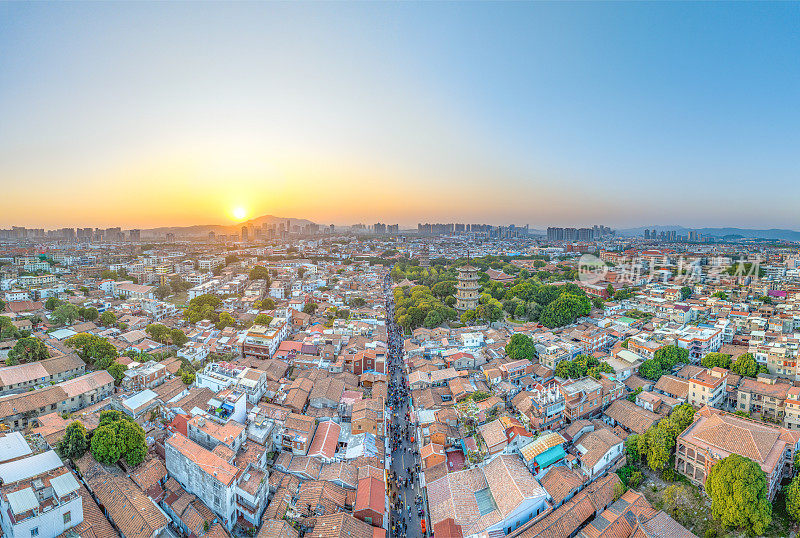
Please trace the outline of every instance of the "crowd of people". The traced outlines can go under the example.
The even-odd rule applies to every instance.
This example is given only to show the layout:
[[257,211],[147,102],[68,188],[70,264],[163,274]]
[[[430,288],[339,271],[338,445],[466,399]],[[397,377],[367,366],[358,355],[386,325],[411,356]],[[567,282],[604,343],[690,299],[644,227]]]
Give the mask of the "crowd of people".
[[387,321],[389,345],[389,386],[388,403],[391,414],[388,436],[392,454],[392,466],[389,473],[390,483],[390,499],[392,508],[391,535],[403,538],[412,536],[427,536],[427,531],[424,522],[425,511],[423,497],[418,491],[418,478],[421,468],[415,441],[415,430],[411,415],[411,408],[409,404],[410,390],[402,359],[403,342],[401,329],[394,321],[394,307],[391,292],[391,282],[388,277],[383,288],[386,294]]

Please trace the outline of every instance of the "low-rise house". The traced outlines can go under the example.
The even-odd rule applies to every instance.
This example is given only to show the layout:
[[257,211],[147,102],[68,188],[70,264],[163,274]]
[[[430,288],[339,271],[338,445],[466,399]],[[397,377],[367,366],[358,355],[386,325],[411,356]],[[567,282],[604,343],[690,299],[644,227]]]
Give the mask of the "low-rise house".
[[723,406],[726,395],[727,370],[719,367],[713,367],[715,368],[705,369],[689,379],[688,402],[698,408],[706,405],[720,408]]
[[214,452],[206,449],[179,433],[175,433],[165,442],[166,466],[169,474],[177,480],[186,491],[197,496],[213,511],[219,515],[225,527],[230,531],[236,521],[236,491],[237,479],[241,471],[231,464],[228,460]]
[[604,420],[614,426],[620,425],[627,432],[642,435],[663,417],[653,412],[645,409],[626,399],[621,399],[614,402],[604,413]]
[[157,362],[149,361],[125,371],[122,383],[123,389],[131,391],[140,391],[146,389],[151,389],[159,385],[165,381],[167,377],[167,367]]
[[50,451],[34,453],[28,442],[17,432],[1,436],[0,462],[0,509],[0,522],[4,536],[56,536],[82,523],[84,519],[82,497],[79,483],[73,474],[62,462],[55,452]]
[[566,440],[562,435],[556,432],[549,432],[541,435],[532,442],[521,448],[519,452],[523,460],[532,473],[538,476],[553,465],[561,461],[565,458],[566,454],[564,447]]
[[296,413],[290,413],[285,420],[281,436],[281,445],[283,449],[298,455],[306,455],[310,447],[316,427],[316,423],[315,419]]
[[428,502],[431,524],[435,526],[444,520],[451,519],[463,530],[463,535],[468,536],[494,533],[509,534],[547,509],[547,493],[516,455],[499,455],[484,466],[450,473],[428,484]]
[[127,538],[156,538],[167,527],[169,520],[150,498],[145,495],[128,477],[110,472],[94,460],[88,451],[76,464],[84,481],[122,537]]
[[78,355],[73,353],[33,362],[10,366],[0,367],[0,395],[20,393],[28,390],[33,387],[43,386],[52,382],[57,383],[78,375],[85,374],[85,363]]
[[563,423],[565,404],[565,398],[558,385],[554,383],[546,386],[539,384],[534,385],[530,390],[518,393],[511,401],[514,406],[527,421],[529,427],[534,430],[558,429]]
[[357,486],[356,500],[353,510],[353,516],[375,527],[383,527],[386,516],[386,489],[384,481],[371,475],[360,479]]
[[623,440],[618,437],[610,430],[603,428],[582,435],[574,445],[579,454],[578,458],[581,468],[588,478],[593,478],[602,473],[607,469],[614,466],[623,455]]
[[737,392],[737,410],[744,411],[774,421],[783,421],[787,398],[792,385],[787,382],[777,380],[775,376],[770,374],[759,374],[758,379],[742,378],[739,384]]
[[712,466],[722,459],[732,454],[738,454],[756,462],[766,474],[770,500],[774,497],[784,476],[792,472],[793,460],[800,441],[800,432],[784,428],[780,426],[755,421],[706,406],[696,412],[694,422],[683,432],[677,438],[675,469],[695,484],[703,486]]

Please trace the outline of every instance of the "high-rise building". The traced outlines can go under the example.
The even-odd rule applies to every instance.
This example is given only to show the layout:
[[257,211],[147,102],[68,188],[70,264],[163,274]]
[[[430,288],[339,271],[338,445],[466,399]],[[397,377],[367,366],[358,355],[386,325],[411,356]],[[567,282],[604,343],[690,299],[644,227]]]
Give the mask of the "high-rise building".
[[247,242],[248,240],[248,230],[247,226],[242,226],[241,229],[241,236],[242,242]]

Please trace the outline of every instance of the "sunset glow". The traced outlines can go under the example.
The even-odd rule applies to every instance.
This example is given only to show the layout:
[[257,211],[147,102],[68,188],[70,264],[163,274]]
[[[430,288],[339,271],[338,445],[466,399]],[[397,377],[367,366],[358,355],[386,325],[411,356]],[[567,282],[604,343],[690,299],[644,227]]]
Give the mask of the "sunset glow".
[[233,214],[235,218],[235,219],[240,221],[245,219],[247,215],[247,214],[246,210],[242,207],[237,207],[233,209]]

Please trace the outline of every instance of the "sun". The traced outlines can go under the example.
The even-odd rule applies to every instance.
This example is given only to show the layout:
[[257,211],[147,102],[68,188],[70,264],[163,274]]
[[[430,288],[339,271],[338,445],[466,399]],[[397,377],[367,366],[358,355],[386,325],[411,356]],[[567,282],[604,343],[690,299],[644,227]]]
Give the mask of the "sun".
[[245,208],[241,207],[237,207],[233,209],[233,216],[238,220],[243,220],[247,215]]

